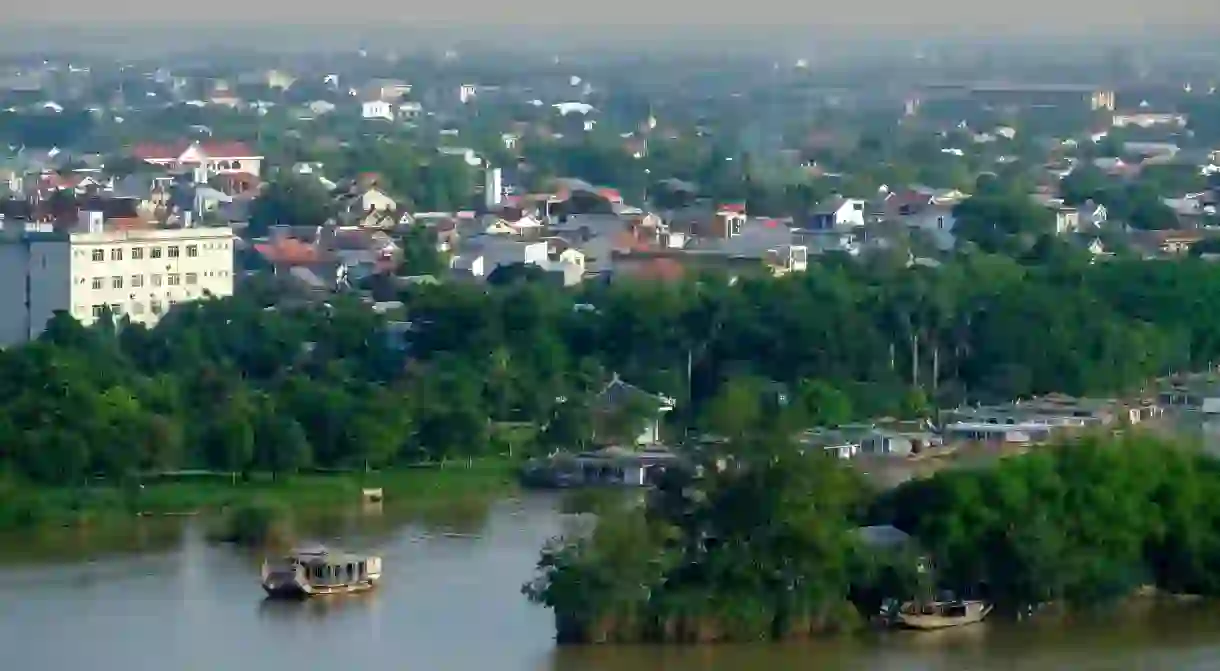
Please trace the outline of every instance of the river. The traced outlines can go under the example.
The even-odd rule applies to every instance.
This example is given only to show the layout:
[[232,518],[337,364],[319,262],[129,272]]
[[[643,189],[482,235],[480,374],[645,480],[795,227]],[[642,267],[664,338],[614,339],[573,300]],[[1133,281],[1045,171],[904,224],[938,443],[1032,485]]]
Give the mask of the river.
[[997,621],[938,635],[895,633],[801,644],[680,648],[641,647],[556,649],[549,612],[528,603],[518,590],[531,571],[539,546],[566,523],[553,496],[533,495],[494,504],[487,510],[462,510],[423,521],[391,511],[353,513],[318,522],[315,539],[348,549],[380,552],[385,559],[383,587],[367,595],[301,603],[265,602],[258,584],[258,558],[227,547],[207,544],[200,523],[192,520],[154,520],[117,546],[86,538],[54,554],[29,550],[16,560],[12,538],[0,542],[0,644],[5,668],[26,671],[59,671],[90,668],[123,671],[301,671],[305,669],[421,669],[441,671],[729,671],[752,668],[780,671],[824,668],[909,671],[960,670],[1214,669],[1220,666],[1220,607],[1172,606],[1150,613],[1016,626]]

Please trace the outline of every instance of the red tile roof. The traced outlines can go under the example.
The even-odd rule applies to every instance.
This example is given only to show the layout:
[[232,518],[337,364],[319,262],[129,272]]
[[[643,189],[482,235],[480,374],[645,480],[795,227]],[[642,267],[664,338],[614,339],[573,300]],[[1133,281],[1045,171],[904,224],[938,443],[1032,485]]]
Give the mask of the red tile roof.
[[[187,139],[170,144],[141,143],[133,147],[131,153],[134,157],[144,160],[160,160],[165,161],[178,159],[193,143]],[[254,150],[242,142],[228,141],[217,141],[213,142],[198,142],[199,149],[209,157],[217,159],[250,158],[258,157]]]
[[624,201],[619,190],[612,188],[604,187],[597,189],[597,194],[608,201],[620,203]]
[[629,230],[623,230],[615,233],[612,238],[613,249],[620,252],[647,251],[652,247],[646,242],[638,238],[636,234]]
[[113,230],[119,231],[134,230],[138,230],[150,228],[150,223],[141,217],[120,217],[106,220],[105,224]]
[[254,244],[254,250],[271,263],[294,266],[315,263],[321,260],[321,254],[317,247],[292,238],[286,238],[276,242],[260,243]]
[[682,279],[685,274],[685,268],[677,260],[662,257],[648,260],[631,268],[629,272],[632,276],[638,279],[660,281],[676,281]]

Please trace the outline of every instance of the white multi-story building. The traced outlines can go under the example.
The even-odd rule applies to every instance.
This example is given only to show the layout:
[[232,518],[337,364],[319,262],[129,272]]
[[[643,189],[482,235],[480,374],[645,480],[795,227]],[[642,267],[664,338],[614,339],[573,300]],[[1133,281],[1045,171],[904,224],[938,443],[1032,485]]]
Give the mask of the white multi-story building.
[[107,307],[117,317],[125,316],[137,323],[152,325],[175,304],[211,296],[222,297],[233,295],[233,231],[227,227],[143,228],[116,230],[107,228],[100,212],[82,212],[80,225],[74,231],[56,231],[47,225],[24,226],[19,230],[4,230],[0,236],[0,347],[36,339],[56,312],[64,311],[85,325],[94,322]]

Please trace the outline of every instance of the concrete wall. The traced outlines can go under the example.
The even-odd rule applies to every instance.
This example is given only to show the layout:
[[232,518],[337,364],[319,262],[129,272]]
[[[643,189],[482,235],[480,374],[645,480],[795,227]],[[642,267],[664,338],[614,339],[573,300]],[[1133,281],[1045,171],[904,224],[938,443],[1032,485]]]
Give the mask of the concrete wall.
[[27,273],[29,262],[29,247],[21,241],[6,241],[0,244],[0,346],[6,347],[25,341],[29,335],[29,313],[26,303]]

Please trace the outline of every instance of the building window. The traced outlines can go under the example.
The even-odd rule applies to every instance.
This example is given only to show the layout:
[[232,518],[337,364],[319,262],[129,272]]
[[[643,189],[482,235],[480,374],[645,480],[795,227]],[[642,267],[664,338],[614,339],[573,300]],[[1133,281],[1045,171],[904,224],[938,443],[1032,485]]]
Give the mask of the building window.
[[112,315],[117,316],[122,314],[121,306],[118,304],[110,304],[109,308]]
[[131,307],[132,314],[139,315],[143,314],[143,304],[139,302],[134,302]]
[[180,285],[180,281],[181,279],[180,275],[176,273],[168,274],[168,282],[167,282],[169,286],[176,286]]
[[123,252],[122,248],[112,248],[110,251],[110,261],[123,261]]
[[150,311],[154,314],[158,315],[163,312],[162,303],[158,300],[155,299],[150,302]]
[[131,251],[131,258],[134,260],[142,260],[144,257],[144,252],[143,248],[139,247],[134,247]]
[[95,290],[99,290],[103,288],[103,278],[99,277],[94,277],[92,280],[92,288]]
[[168,246],[167,250],[167,254],[168,258],[179,258],[179,248],[176,246]]
[[96,319],[101,317],[106,307],[105,305],[92,305],[92,316]]
[[162,257],[162,251],[160,247],[152,247],[150,250],[150,258],[154,259],[158,259]]
[[198,245],[187,245],[186,248],[187,257],[193,258],[198,256]]
[[157,274],[153,274],[151,277],[152,286],[156,287],[160,287],[162,284],[162,280],[161,275]]
[[143,287],[143,275],[133,275],[131,278],[131,284],[132,288],[138,288]]
[[192,285],[197,284],[198,278],[197,273],[185,273],[185,281],[187,285]]
[[105,260],[104,250],[100,249],[93,249],[92,252],[92,260],[95,262],[100,262]]
[[117,289],[123,289],[123,276],[113,276],[112,279],[112,288]]

